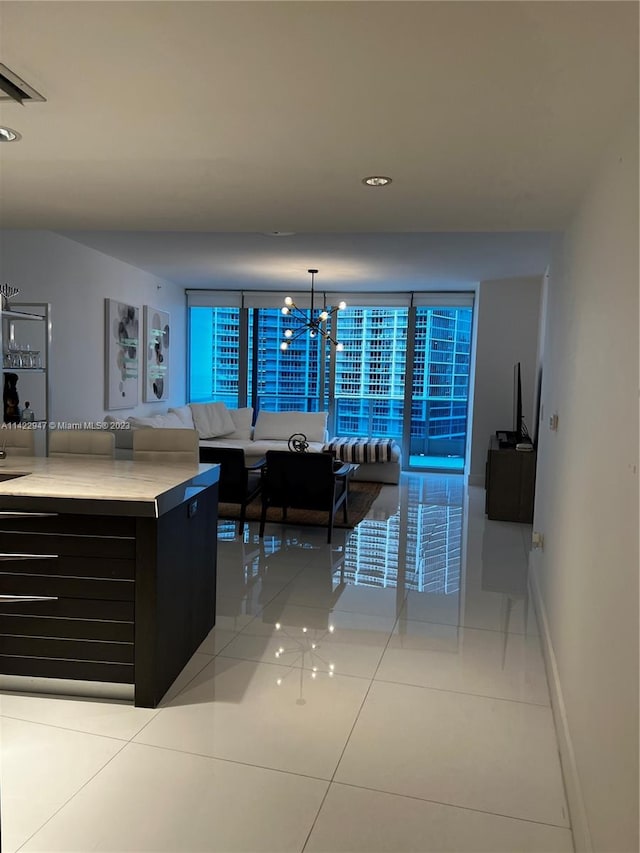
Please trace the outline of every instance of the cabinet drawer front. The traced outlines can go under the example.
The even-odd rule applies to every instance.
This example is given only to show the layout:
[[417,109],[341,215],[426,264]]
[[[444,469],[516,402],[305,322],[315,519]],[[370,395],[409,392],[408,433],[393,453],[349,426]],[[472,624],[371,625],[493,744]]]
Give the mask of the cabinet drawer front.
[[76,556],[135,559],[135,540],[131,538],[101,537],[78,535],[40,533],[30,532],[0,532],[0,553],[21,554],[52,554]]
[[36,513],[0,510],[0,532],[30,532],[77,535],[101,537],[116,537],[135,538],[135,519],[126,517],[90,516],[74,514]]
[[135,585],[133,581],[47,575],[0,572],[0,595],[54,596],[60,598],[109,599],[123,601],[133,601]]
[[20,614],[0,613],[0,649],[3,642],[3,635],[56,638],[63,639],[84,639],[101,640],[111,642],[124,642],[133,643],[134,637],[134,624],[129,622],[105,621],[82,619],[76,619]]
[[123,580],[133,581],[135,577],[135,562],[131,560],[92,558],[53,555],[48,557],[44,557],[21,555],[6,555],[0,555],[0,573],[52,575],[64,575],[69,577]]
[[0,651],[0,673],[8,675],[24,675],[34,677],[46,677],[133,684],[134,680],[134,666],[129,664],[118,664],[90,661],[65,660],[4,655]]
[[55,598],[51,600],[28,600],[0,601],[0,614],[10,614],[39,615],[59,618],[99,620],[134,623],[134,606],[133,601],[92,600],[79,598]]
[[42,637],[3,635],[0,639],[0,653],[4,655],[72,660],[94,661],[133,664],[133,643],[106,642],[97,640],[69,639]]

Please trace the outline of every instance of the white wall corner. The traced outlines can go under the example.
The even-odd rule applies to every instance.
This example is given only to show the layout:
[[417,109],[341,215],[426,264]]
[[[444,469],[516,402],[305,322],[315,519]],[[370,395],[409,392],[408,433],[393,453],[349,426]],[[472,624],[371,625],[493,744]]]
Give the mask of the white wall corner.
[[479,286],[475,309],[475,359],[472,383],[473,408],[470,414],[471,452],[468,467],[471,484],[483,485],[485,466],[490,437],[499,429],[511,430],[513,423],[513,366],[519,362],[522,370],[523,414],[527,425],[532,433],[536,379],[536,362],[538,346],[540,306],[543,275],[536,276],[484,281]]
[[540,632],[540,637],[550,695],[552,709],[559,748],[562,770],[576,853],[593,853],[593,849],[585,804],[579,777],[559,675],[556,658],[551,638],[546,610],[541,594],[533,553],[531,551],[529,561],[529,589],[534,606]]

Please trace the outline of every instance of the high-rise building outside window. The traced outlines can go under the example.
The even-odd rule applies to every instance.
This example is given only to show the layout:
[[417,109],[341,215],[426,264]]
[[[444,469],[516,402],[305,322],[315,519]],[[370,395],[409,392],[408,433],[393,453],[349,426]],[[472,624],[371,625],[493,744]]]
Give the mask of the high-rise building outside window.
[[190,307],[189,312],[189,362],[190,368],[189,385],[191,402],[223,401],[231,408],[238,406],[239,372],[239,348],[240,308],[231,308]]
[[336,434],[345,437],[373,436],[401,440],[404,393],[404,380],[406,369],[406,346],[408,309],[355,307],[345,309],[338,314],[337,336],[344,345],[344,351],[337,353],[335,387]]
[[410,430],[410,449],[411,461],[413,465],[429,464],[433,458],[448,459],[448,467],[462,469],[466,439],[471,340],[472,309],[464,307],[435,307],[421,306],[416,309],[415,330],[415,349]]
[[[324,409],[320,404],[321,383],[320,368],[321,341],[302,334],[287,351],[280,350],[280,344],[284,338],[284,330],[291,322],[277,309],[252,309],[249,313],[249,329],[257,328],[256,340],[250,334],[249,355],[249,399],[255,401],[255,408],[271,411],[318,411]],[[257,364],[255,380],[255,396],[253,396],[254,378],[251,363]],[[258,321],[254,325],[254,313]]]
[[[466,443],[472,318],[472,308],[421,305],[415,308],[349,307],[338,314],[335,335],[345,348],[332,354],[335,359],[335,375],[332,383],[329,350],[323,340],[302,335],[285,351],[279,348],[289,321],[278,308],[190,308],[189,390],[192,403],[219,399],[234,408],[244,398],[258,411],[328,410],[333,402],[335,436],[391,438],[401,442],[406,432],[410,465],[418,467],[440,467],[462,470]],[[407,329],[414,329],[413,364],[407,365]],[[246,322],[247,353],[241,353],[241,324]],[[405,425],[405,409],[409,405],[410,421]]]

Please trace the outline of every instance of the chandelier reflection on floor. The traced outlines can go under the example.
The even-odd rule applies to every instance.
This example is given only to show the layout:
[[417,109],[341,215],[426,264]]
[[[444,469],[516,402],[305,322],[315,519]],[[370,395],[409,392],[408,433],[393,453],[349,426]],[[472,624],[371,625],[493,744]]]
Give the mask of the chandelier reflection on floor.
[[280,349],[285,352],[292,343],[307,331],[311,338],[319,336],[336,347],[337,351],[342,351],[344,347],[342,343],[339,343],[327,328],[327,321],[334,318],[338,311],[346,308],[346,302],[342,301],[336,306],[327,311],[325,294],[323,309],[317,314],[315,313],[314,298],[314,282],[318,269],[309,269],[308,271],[311,275],[311,291],[310,308],[308,312],[297,307],[291,297],[287,296],[284,301],[285,303],[281,310],[283,315],[290,317],[299,324],[297,329],[287,328],[284,332],[285,340],[281,342]]
[[333,624],[329,624],[328,628],[321,632],[305,627],[301,628],[301,636],[295,637],[278,622],[275,622],[275,630],[282,633],[292,645],[288,647],[280,645],[275,654],[275,658],[279,659],[279,663],[290,668],[284,676],[277,678],[276,685],[281,686],[284,680],[294,671],[299,671],[299,695],[295,703],[299,705],[305,705],[306,701],[303,696],[303,679],[306,671],[314,681],[320,673],[324,672],[331,679],[335,673],[335,665],[323,657],[319,650],[322,642],[327,636],[333,634],[335,629]]

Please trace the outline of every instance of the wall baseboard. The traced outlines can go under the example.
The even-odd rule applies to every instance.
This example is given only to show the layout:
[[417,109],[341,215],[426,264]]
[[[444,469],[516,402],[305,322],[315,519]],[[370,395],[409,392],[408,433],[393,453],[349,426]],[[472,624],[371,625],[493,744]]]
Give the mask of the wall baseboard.
[[542,597],[535,567],[529,559],[529,585],[537,617],[550,694],[551,704],[557,736],[575,849],[576,853],[593,853],[593,850],[584,801],[565,706],[555,653],[553,648],[545,606]]

